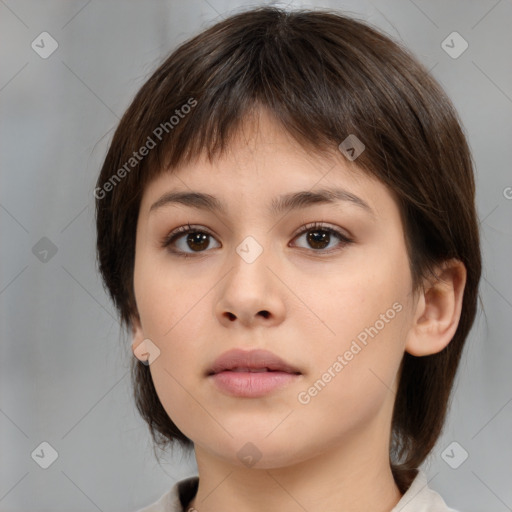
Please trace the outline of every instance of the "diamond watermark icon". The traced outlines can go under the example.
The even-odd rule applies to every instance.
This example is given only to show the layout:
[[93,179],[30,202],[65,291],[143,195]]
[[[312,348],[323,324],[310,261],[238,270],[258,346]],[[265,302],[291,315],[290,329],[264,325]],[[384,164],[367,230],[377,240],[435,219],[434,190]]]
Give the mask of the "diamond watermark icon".
[[236,249],[236,251],[240,256],[246,263],[252,263],[260,256],[263,251],[263,247],[251,236],[248,236],[240,243]]
[[34,51],[43,59],[49,58],[57,49],[59,45],[57,41],[47,32],[42,32],[32,41],[31,46]]
[[160,349],[148,338],[142,341],[134,350],[133,352],[135,356],[140,361],[147,366],[153,363],[160,355]]
[[243,464],[249,468],[253,466],[261,459],[262,455],[261,451],[251,442],[247,442],[237,453],[238,458]]
[[469,455],[468,453],[458,442],[454,441],[441,453],[441,457],[452,469],[456,469],[462,465],[468,457]]
[[44,236],[32,247],[32,252],[41,262],[46,263],[56,254],[58,249],[56,245],[48,238]]
[[32,459],[43,469],[46,469],[52,465],[58,457],[58,452],[46,441],[39,444],[34,450],[31,454]]
[[365,150],[365,146],[361,140],[354,134],[351,134],[343,140],[339,145],[338,148],[344,155],[348,160],[353,161],[359,157],[363,152]]
[[458,32],[454,31],[447,36],[441,43],[441,47],[452,59],[456,59],[462,55],[467,49],[469,45],[468,43]]

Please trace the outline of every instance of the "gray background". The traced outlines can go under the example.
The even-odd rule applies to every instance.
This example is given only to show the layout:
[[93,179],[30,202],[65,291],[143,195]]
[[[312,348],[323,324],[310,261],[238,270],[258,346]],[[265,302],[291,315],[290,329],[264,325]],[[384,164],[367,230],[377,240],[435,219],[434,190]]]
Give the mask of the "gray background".
[[[26,1],[0,0],[0,119],[1,177],[0,200],[0,305],[1,309],[0,418],[0,511],[133,511],[158,499],[176,480],[196,473],[195,460],[178,451],[158,464],[153,454],[148,429],[134,409],[129,382],[130,340],[121,336],[115,313],[95,270],[94,183],[117,122],[138,89],[168,52],[181,42],[220,19],[253,3],[223,0],[165,1]],[[512,45],[512,2],[504,1],[376,1],[289,2],[296,7],[334,7],[368,21],[405,43],[432,72],[453,100],[465,126],[477,169],[478,201],[485,268],[480,291],[483,305],[467,345],[445,431],[424,468],[434,489],[438,490],[450,506],[463,511],[512,511],[512,381],[510,376],[512,297],[511,261],[512,162],[512,79],[510,52]],[[470,44],[467,50],[455,60],[446,53],[440,43],[455,30]],[[45,30],[59,43],[56,52],[43,60],[30,45]],[[58,459],[46,470],[35,462],[43,459],[39,445],[45,440],[58,452]],[[452,466],[461,462],[465,450],[469,457],[455,470],[440,456],[453,441],[459,444],[448,449]]]

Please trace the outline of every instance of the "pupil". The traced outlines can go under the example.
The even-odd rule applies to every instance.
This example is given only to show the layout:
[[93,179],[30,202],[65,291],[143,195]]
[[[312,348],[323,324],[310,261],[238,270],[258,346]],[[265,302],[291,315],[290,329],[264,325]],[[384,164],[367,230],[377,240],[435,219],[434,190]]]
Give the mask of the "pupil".
[[330,239],[330,235],[328,232],[319,230],[321,231],[311,231],[308,236],[308,241],[315,249],[319,249],[324,248],[329,244]]

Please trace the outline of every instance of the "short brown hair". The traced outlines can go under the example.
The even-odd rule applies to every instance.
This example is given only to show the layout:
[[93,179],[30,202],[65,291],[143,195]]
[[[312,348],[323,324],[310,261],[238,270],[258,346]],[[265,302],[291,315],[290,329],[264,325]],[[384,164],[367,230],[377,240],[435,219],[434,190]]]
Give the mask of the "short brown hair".
[[[131,319],[137,314],[133,286],[136,227],[141,198],[147,184],[157,175],[206,151],[210,161],[224,150],[244,119],[257,108],[267,108],[291,135],[309,150],[330,153],[351,133],[367,146],[356,162],[363,171],[379,179],[397,198],[402,216],[414,289],[420,287],[423,278],[433,271],[435,265],[452,258],[462,261],[468,271],[461,316],[454,338],[442,352],[419,358],[405,352],[393,414],[390,462],[396,483],[404,493],[441,433],[454,380],[465,341],[475,318],[481,265],[473,170],[469,149],[454,107],[429,72],[398,44],[368,25],[332,11],[287,11],[272,7],[261,7],[233,15],[179,46],[160,66],[138,92],[116,130],[96,185],[97,252],[99,269],[125,327],[131,327]],[[132,375],[137,408],[149,426],[155,444],[164,447],[175,440],[187,447],[193,444],[170,420],[157,396],[148,366],[133,359]],[[140,159],[133,153],[150,144],[150,139],[157,144]]]

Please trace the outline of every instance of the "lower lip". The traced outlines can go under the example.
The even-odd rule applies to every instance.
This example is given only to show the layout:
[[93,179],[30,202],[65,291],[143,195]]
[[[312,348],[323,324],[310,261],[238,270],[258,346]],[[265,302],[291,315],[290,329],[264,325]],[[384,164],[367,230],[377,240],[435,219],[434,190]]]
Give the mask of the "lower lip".
[[220,390],[230,395],[240,397],[260,397],[287,385],[301,375],[277,371],[267,372],[246,372],[224,371],[210,376]]

